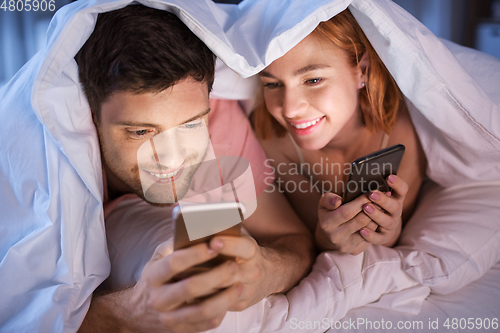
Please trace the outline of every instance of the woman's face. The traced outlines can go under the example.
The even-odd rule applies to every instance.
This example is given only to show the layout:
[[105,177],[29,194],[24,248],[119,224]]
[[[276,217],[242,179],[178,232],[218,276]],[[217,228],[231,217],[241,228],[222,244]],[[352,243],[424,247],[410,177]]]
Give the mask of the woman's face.
[[[361,119],[358,109],[358,93],[365,79],[360,68],[354,66],[349,62],[347,52],[330,42],[322,40],[313,33],[283,56],[272,63],[259,74],[263,87],[264,97],[267,108],[280,124],[288,130],[301,148],[308,150],[317,150],[323,148],[332,141],[343,142],[353,134],[358,127],[362,126]],[[363,68],[364,58],[359,65]]]

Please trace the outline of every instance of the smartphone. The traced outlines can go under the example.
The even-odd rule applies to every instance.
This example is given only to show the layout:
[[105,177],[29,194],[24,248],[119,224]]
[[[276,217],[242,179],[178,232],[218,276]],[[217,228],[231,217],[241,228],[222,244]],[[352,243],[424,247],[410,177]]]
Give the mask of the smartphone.
[[[243,204],[238,202],[225,202],[221,203],[197,204],[182,206],[182,212],[180,206],[176,206],[172,212],[172,216],[174,223],[174,251],[195,245],[204,242],[209,242],[215,236],[223,235],[236,237],[241,236],[242,230],[242,224],[245,208]],[[190,240],[185,223],[183,214],[190,214],[190,218],[195,218],[202,219],[209,224],[210,219],[234,219],[238,217],[240,222],[226,229],[214,234],[193,240]],[[207,270],[220,264],[229,259],[235,259],[232,257],[220,255],[208,261],[195,266],[189,270],[176,276],[173,280],[179,280],[187,277]]]
[[392,174],[396,175],[403,156],[405,151],[405,146],[401,144],[395,145],[356,159],[351,165],[349,179],[345,187],[343,198],[343,203],[350,202],[362,194],[371,191],[378,190],[384,192],[390,191],[390,187],[387,185],[386,178]]

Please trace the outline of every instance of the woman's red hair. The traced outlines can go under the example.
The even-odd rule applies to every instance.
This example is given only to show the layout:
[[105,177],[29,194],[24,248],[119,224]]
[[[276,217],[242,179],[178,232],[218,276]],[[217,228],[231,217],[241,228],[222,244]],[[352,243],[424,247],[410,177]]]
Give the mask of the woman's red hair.
[[[402,94],[393,78],[377,54],[353,16],[347,9],[330,19],[320,23],[312,33],[325,40],[333,43],[347,52],[353,68],[358,65],[365,52],[369,59],[369,64],[366,75],[367,78],[365,88],[361,89],[359,95],[359,103],[364,124],[372,132],[381,130],[389,134],[395,124],[399,108],[404,106]],[[286,131],[267,110],[261,91],[253,117],[253,123],[257,136],[261,139],[269,139],[273,132],[278,137],[284,136]]]

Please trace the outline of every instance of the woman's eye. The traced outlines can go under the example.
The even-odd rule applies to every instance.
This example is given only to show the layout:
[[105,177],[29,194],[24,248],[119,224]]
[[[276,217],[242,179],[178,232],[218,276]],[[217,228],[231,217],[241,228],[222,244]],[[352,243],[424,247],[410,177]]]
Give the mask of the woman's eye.
[[265,83],[262,85],[266,88],[276,88],[281,86],[281,84],[276,82],[268,82],[270,83]]
[[306,83],[313,85],[317,84],[323,80],[320,78],[315,78],[313,79],[306,80]]

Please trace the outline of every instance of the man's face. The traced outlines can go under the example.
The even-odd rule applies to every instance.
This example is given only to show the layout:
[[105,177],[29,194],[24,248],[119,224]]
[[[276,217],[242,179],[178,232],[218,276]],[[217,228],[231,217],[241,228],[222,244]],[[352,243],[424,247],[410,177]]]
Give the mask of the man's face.
[[98,130],[103,159],[103,164],[108,176],[108,190],[117,194],[134,193],[151,204],[170,204],[183,197],[188,189],[193,174],[206,153],[209,141],[207,123],[209,108],[207,83],[188,78],[159,93],[146,93],[136,94],[129,92],[116,92],[102,105],[100,119],[96,124]]

